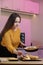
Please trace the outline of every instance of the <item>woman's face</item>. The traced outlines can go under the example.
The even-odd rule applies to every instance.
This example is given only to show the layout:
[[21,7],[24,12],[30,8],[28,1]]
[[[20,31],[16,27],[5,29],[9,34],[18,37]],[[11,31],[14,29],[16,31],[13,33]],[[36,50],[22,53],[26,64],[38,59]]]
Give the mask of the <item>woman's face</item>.
[[14,27],[18,27],[20,23],[20,18],[18,17],[17,16],[14,23]]

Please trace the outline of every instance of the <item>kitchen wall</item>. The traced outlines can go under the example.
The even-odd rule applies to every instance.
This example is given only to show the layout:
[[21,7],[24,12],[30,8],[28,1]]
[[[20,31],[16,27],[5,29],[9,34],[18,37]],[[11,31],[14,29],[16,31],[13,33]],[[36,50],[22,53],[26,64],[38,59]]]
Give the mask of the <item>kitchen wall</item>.
[[28,46],[31,44],[31,20],[26,18],[21,18],[20,28],[22,33],[25,33],[25,45]]
[[0,22],[1,20],[1,0],[0,1]]
[[40,10],[39,15],[35,16],[32,20],[32,40],[36,40],[41,42],[43,45],[43,0],[33,0],[31,1],[39,2],[40,3],[39,7],[40,5]]

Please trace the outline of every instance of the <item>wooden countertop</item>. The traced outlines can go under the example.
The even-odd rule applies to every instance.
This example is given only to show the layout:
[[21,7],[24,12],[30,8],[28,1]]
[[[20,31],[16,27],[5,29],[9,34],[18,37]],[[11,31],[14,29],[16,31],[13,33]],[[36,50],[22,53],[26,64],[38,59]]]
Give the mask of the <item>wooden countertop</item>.
[[40,60],[42,61],[19,61],[21,60],[17,61],[19,60],[13,61],[3,61],[1,62],[0,60],[0,64],[8,64],[13,65],[11,64],[18,65],[23,65],[21,64],[26,65],[35,65],[33,64],[38,65],[43,65],[43,59]]

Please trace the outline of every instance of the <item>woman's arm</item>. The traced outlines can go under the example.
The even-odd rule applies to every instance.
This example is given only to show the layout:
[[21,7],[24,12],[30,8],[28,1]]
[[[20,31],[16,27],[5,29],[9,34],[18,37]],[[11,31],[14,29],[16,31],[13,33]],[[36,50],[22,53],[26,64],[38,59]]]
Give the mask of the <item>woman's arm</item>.
[[24,43],[20,41],[20,46],[22,47],[26,47]]
[[[9,34],[5,34],[4,38],[5,42],[5,45],[9,52],[14,53],[16,54],[17,52],[17,50],[13,47],[10,35]],[[15,52],[12,51],[16,50],[15,51]]]
[[5,45],[6,47],[9,51],[10,52],[14,54],[21,55],[22,55],[22,52],[20,51],[18,51],[13,47],[11,39],[9,35],[7,34],[4,36],[6,43]]

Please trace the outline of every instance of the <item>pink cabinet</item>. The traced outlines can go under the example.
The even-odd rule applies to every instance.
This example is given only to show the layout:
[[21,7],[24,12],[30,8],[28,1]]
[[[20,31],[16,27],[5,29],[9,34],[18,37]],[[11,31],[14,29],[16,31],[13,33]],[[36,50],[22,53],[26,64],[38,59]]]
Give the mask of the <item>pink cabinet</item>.
[[22,11],[24,10],[24,0],[13,0],[13,10]]
[[[25,4],[23,5],[25,5],[24,10],[26,12],[30,12],[31,14],[31,10],[32,6],[31,2],[27,0],[25,0]],[[31,4],[31,6],[29,5]]]
[[2,0],[2,8],[11,9],[12,9],[12,0]]
[[39,14],[39,3],[34,2],[27,0],[1,0],[2,4],[2,8],[4,8],[14,10],[19,11],[32,13]]
[[27,12],[32,13],[39,14],[39,3],[34,2],[27,0],[25,0],[25,5],[24,3],[25,7],[24,11]]
[[39,14],[39,3],[34,2],[27,0],[13,0],[13,10],[21,11],[26,12],[32,13]]
[[38,14],[39,14],[39,3],[34,3],[33,1],[33,13]]

